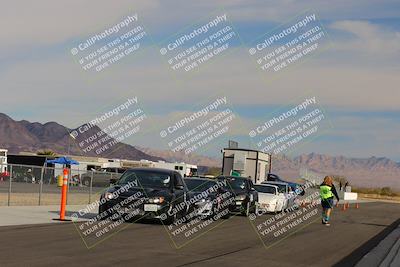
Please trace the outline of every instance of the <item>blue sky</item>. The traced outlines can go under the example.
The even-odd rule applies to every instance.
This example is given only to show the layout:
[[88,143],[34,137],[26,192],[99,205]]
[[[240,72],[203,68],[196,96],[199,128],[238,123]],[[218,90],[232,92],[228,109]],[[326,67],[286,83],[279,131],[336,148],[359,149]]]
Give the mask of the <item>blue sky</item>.
[[[217,91],[228,96],[229,102],[246,127],[267,119],[272,110],[288,105],[308,92],[316,96],[328,114],[333,126],[329,132],[304,146],[298,153],[315,152],[356,157],[385,156],[400,161],[400,144],[398,139],[400,111],[400,5],[399,1],[254,1],[235,0],[229,1],[155,1],[67,1],[63,3],[46,0],[31,2],[17,0],[5,3],[0,13],[0,22],[4,27],[0,49],[1,112],[8,114],[15,119],[44,122],[55,121],[72,128],[85,122],[132,96],[138,96],[148,115],[150,125],[171,119],[177,113],[190,113],[201,103],[207,102]],[[211,62],[198,75],[174,78],[158,51],[159,47],[148,44],[140,55],[127,58],[99,75],[88,75],[81,71],[69,52],[77,43],[121,20],[128,14],[137,13],[144,24],[153,42],[157,44],[188,26],[205,20],[221,7],[233,24],[243,43],[228,55]],[[264,78],[247,54],[248,44],[254,40],[306,10],[315,11],[330,37],[333,46],[283,73],[279,79],[272,81]],[[156,130],[154,135],[144,135],[131,138],[128,142],[134,145],[158,148],[163,147]],[[246,131],[238,131],[233,134],[246,143]],[[210,150],[204,153],[215,155],[219,149]]]

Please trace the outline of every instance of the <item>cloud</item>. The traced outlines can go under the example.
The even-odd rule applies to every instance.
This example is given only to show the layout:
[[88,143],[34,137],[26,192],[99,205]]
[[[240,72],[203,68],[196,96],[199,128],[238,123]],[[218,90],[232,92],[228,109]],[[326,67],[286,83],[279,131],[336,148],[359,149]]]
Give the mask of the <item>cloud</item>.
[[390,57],[394,56],[398,58],[400,54],[400,32],[396,31],[390,31],[381,26],[364,21],[343,20],[345,21],[337,21],[330,25],[330,28],[353,34],[353,38],[336,41],[334,46],[337,51],[349,51],[359,53],[367,53],[372,56],[385,57]]
[[[218,92],[226,93],[234,109],[248,109],[251,115],[239,117],[241,121],[233,133],[237,135],[247,135],[245,130],[268,115],[253,112],[254,108],[268,108],[285,106],[302,98],[307,91],[316,96],[326,110],[357,110],[372,111],[389,110],[398,111],[400,98],[398,69],[400,50],[400,32],[362,19],[396,17],[395,1],[336,1],[330,5],[317,1],[258,1],[252,0],[206,1],[176,1],[164,2],[159,0],[135,1],[122,0],[118,2],[100,0],[80,1],[74,0],[61,3],[48,0],[32,1],[8,1],[0,11],[0,21],[3,26],[0,48],[0,58],[7,58],[0,63],[1,91],[7,96],[0,99],[2,111],[10,115],[17,115],[17,119],[27,119],[35,121],[57,121],[70,127],[75,127],[89,120],[128,97],[137,96],[149,118],[149,124],[161,124],[172,118],[173,111],[190,112],[199,100],[205,102]],[[130,12],[136,12],[150,28],[149,33],[156,36],[160,34],[172,34],[210,14],[220,3],[234,22],[239,25],[248,22],[263,29],[264,23],[279,24],[311,7],[324,20],[340,19],[329,25],[334,45],[330,49],[283,72],[280,79],[271,81],[266,73],[259,71],[256,63],[249,58],[246,48],[238,48],[228,55],[209,62],[198,74],[185,77],[176,81],[173,74],[161,60],[156,47],[148,47],[142,56],[125,59],[92,79],[82,72],[72,59],[68,50],[76,40],[90,36],[119,21]],[[394,144],[396,130],[393,122],[384,118],[373,118],[366,115],[361,117],[344,116],[334,119],[335,128],[330,138],[323,140],[323,148],[346,153],[393,155],[399,150]],[[140,141],[155,146],[160,141],[156,131],[154,136],[143,136]],[[334,142],[334,138],[341,138],[344,142]],[[316,151],[321,143],[314,143]],[[138,144],[136,139],[131,143]]]
[[[200,19],[205,17],[217,9],[223,7],[234,22],[276,22],[281,23],[296,15],[309,9],[314,10],[324,19],[335,20],[349,18],[362,18],[366,19],[375,18],[397,17],[396,2],[392,0],[359,0],[349,1],[341,0],[328,4],[316,0],[300,1],[289,0],[279,1],[239,0],[215,1],[216,0],[190,1],[175,0],[166,2],[159,0],[134,1],[126,0],[115,1],[99,0],[92,0],[84,1],[74,0],[59,2],[48,0],[28,1],[16,0],[3,3],[0,13],[0,22],[2,26],[2,40],[0,48],[7,48],[9,54],[13,46],[16,50],[37,45],[62,44],[67,41],[87,36],[101,30],[110,25],[117,22],[131,12],[137,12],[146,25],[149,25],[153,34],[158,34],[166,29],[166,25],[174,25],[174,27],[192,24]],[[177,27],[171,34],[181,29]]]
[[[208,62],[197,75],[179,76],[185,80],[175,80],[172,71],[155,56],[158,51],[149,49],[142,56],[129,58],[125,61],[119,62],[103,73],[99,73],[92,77],[83,72],[67,53],[48,58],[26,60],[10,66],[0,74],[3,90],[7,92],[7,97],[0,100],[4,112],[14,113],[22,107],[29,107],[36,112],[41,111],[47,115],[37,117],[44,120],[56,115],[61,121],[79,123],[79,119],[83,120],[106,107],[110,106],[110,98],[114,103],[132,96],[138,96],[140,100],[153,113],[159,113],[162,108],[168,110],[183,110],[193,108],[193,102],[200,101],[205,102],[218,92],[227,95],[233,106],[244,106],[251,110],[255,106],[284,106],[302,97],[307,91],[316,96],[324,107],[330,107],[361,110],[398,110],[400,95],[398,88],[400,78],[396,70],[387,69],[384,63],[367,65],[355,62],[348,58],[338,63],[333,60],[342,52],[324,51],[321,55],[330,55],[330,57],[312,58],[283,72],[281,79],[270,81],[267,74],[257,70],[257,64],[248,57],[246,50],[237,49],[227,56]],[[80,114],[77,119],[71,118],[69,114]],[[35,116],[33,112],[25,116]]]
[[49,0],[29,1],[16,0],[11,2],[4,3],[0,11],[0,24],[8,27],[2,27],[2,40],[0,47],[6,47],[9,53],[13,47],[18,48],[29,47],[33,45],[38,45],[61,44],[66,41],[75,38],[83,37],[96,32],[116,23],[131,12],[140,12],[141,10],[154,9],[159,6],[159,2],[155,0],[139,1],[132,2],[127,0],[122,0],[117,3],[113,1],[99,0],[82,1],[76,0],[57,2]]

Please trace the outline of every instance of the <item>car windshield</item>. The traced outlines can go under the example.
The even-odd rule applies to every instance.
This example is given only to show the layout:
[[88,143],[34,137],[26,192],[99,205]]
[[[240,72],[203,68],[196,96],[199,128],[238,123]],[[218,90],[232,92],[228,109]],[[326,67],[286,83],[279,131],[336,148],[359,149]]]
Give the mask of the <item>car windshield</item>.
[[229,185],[228,188],[229,190],[229,187],[235,190],[245,190],[246,186],[246,182],[244,178],[236,178],[230,177],[226,179]]
[[210,188],[216,184],[216,182],[212,181],[196,179],[185,179],[185,182],[190,191],[201,192],[208,190]]
[[197,176],[197,169],[195,168],[190,168],[190,172],[191,176]]
[[135,184],[139,187],[149,187],[164,188],[169,187],[171,180],[171,176],[168,174],[160,172],[142,171],[126,171],[122,176],[117,183],[119,185],[127,184],[130,182]]
[[286,185],[284,184],[272,184],[270,185],[274,185],[278,187],[278,192],[281,193],[286,193]]
[[257,191],[263,193],[276,194],[276,190],[275,187],[271,186],[261,185],[254,185],[254,187],[256,190]]

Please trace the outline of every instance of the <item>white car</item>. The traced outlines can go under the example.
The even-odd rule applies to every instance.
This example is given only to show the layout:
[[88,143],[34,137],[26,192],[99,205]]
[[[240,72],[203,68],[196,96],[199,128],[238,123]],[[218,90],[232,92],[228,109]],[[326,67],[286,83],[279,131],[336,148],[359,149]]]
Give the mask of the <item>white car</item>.
[[278,193],[282,194],[285,200],[284,202],[283,209],[284,210],[286,210],[297,206],[297,197],[296,193],[292,190],[288,183],[280,182],[276,182],[266,181],[268,182],[264,182],[260,185],[268,185],[277,186],[278,188]]
[[260,184],[258,185],[254,185],[254,187],[258,193],[258,201],[259,205],[258,208],[263,212],[274,213],[281,212],[286,207],[286,203],[287,201],[284,194],[283,193],[279,193],[279,187],[275,185],[264,184]]

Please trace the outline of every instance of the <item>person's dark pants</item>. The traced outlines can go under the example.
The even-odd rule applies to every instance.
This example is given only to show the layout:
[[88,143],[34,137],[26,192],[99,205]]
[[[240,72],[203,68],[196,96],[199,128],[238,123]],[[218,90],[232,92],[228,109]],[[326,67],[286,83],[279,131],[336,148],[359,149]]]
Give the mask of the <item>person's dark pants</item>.
[[321,204],[323,209],[322,214],[322,219],[324,223],[328,223],[331,217],[327,216],[327,212],[328,210],[333,208],[333,198],[328,198],[330,199],[323,199],[321,200]]

